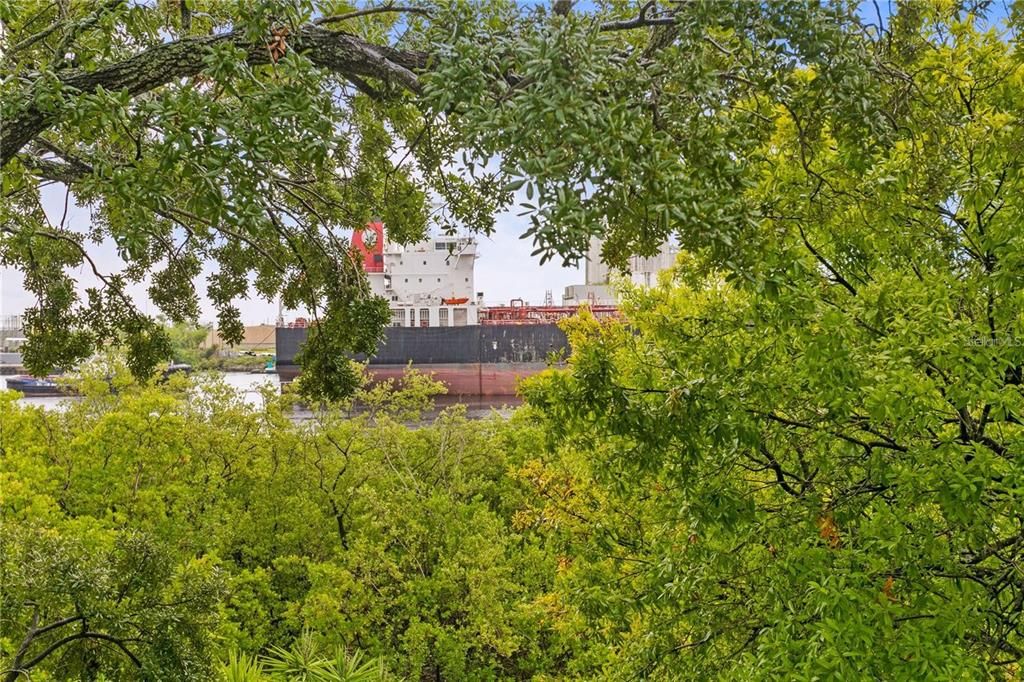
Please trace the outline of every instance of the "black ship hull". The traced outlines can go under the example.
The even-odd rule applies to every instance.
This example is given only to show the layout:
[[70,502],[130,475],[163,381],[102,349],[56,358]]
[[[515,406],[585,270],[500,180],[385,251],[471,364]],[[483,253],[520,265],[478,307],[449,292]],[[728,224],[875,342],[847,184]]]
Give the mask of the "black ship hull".
[[[368,371],[376,381],[400,377],[408,366],[431,375],[446,384],[450,395],[495,397],[515,395],[517,383],[522,379],[540,372],[567,355],[568,341],[563,331],[556,324],[533,324],[529,325],[498,325],[455,327],[389,327],[375,354],[368,359]],[[276,367],[282,381],[291,381],[302,371],[294,359],[307,337],[308,329],[280,327],[276,333]]]

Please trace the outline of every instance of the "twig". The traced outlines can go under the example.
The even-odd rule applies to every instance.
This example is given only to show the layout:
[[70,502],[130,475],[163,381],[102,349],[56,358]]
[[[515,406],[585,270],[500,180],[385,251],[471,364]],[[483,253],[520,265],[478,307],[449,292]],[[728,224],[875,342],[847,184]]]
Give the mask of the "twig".
[[432,16],[428,10],[418,7],[385,5],[378,7],[374,7],[342,14],[323,17],[314,21],[314,25],[320,25],[349,20],[365,16],[382,13],[409,13],[418,14],[429,18]]

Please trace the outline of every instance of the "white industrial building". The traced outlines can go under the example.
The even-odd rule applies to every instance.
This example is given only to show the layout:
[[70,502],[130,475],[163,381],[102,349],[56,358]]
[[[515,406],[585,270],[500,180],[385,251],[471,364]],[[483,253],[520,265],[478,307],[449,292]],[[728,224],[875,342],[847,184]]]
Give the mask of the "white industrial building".
[[[585,284],[566,287],[563,296],[563,306],[577,306],[583,303],[594,305],[615,305],[617,300],[614,290],[609,281],[612,271],[601,259],[602,240],[596,237],[592,237],[589,244],[585,268]],[[657,283],[658,273],[673,266],[679,251],[677,247],[666,241],[654,257],[631,256],[628,265],[628,279],[635,284],[642,286],[649,287]]]

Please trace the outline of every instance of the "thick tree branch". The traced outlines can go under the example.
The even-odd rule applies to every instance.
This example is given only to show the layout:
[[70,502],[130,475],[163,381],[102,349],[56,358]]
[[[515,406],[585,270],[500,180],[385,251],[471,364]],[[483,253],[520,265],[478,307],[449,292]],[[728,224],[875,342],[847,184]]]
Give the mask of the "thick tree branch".
[[30,155],[20,155],[19,157],[24,165],[36,175],[43,179],[56,181],[67,185],[83,177],[86,173],[70,164]]
[[[57,74],[63,89],[70,92],[94,92],[100,89],[137,96],[182,78],[194,76],[202,72],[209,49],[221,44],[232,44],[246,51],[246,61],[251,65],[268,64],[272,58],[264,42],[249,42],[240,31],[217,35],[186,38],[152,47],[126,60],[90,72],[68,69]],[[289,47],[305,55],[318,65],[344,77],[369,77],[392,83],[416,93],[421,88],[415,72],[426,67],[427,53],[396,50],[386,46],[375,45],[348,33],[331,31],[312,25],[304,25],[289,38]],[[0,137],[0,165],[4,165],[43,131],[60,122],[63,111],[45,111],[36,105],[29,87],[22,95],[22,102],[5,121]]]
[[599,30],[604,32],[626,30],[645,27],[672,26],[676,23],[675,12],[669,12],[657,17],[648,16],[648,12],[654,7],[654,0],[650,0],[641,7],[638,15],[631,19],[605,22],[599,25]]
[[[403,12],[431,16],[426,9],[409,6],[386,5],[318,19],[295,30],[287,39],[287,49],[302,53],[314,63],[348,80],[368,95],[379,97],[381,93],[366,82],[366,78],[378,79],[412,92],[421,91],[417,73],[427,68],[428,54],[424,52],[398,49],[371,43],[349,33],[328,30],[322,25],[385,12]],[[256,65],[271,63],[272,57],[265,41],[249,41],[241,30],[216,35],[189,37],[151,47],[125,60],[88,72],[76,69],[66,69],[56,73],[63,90],[69,94],[95,92],[100,88],[113,92],[125,92],[134,97],[181,79],[194,76],[202,72],[210,49],[221,44],[231,44],[245,51],[247,64]],[[50,127],[59,123],[63,116],[63,110],[47,111],[35,104],[31,84],[21,92],[21,102],[6,119],[0,135],[0,166],[5,165],[29,143]],[[674,12],[653,16],[648,14],[654,4],[649,1],[635,18],[601,23],[600,31],[615,31],[649,27],[667,27],[675,24]],[[119,0],[109,0],[104,9],[120,5]]]
[[33,615],[32,624],[17,652],[10,669],[4,671],[5,677],[5,682],[10,682],[17,679],[23,673],[28,677],[28,670],[31,666],[31,662],[23,666],[22,662],[32,643],[41,635],[69,624],[84,619],[81,615],[65,618],[42,627],[38,627],[39,617],[39,606],[33,603]]
[[84,617],[80,615],[76,615],[55,622],[39,628],[34,631],[34,635],[38,636],[45,633],[64,626],[74,622],[84,620]]

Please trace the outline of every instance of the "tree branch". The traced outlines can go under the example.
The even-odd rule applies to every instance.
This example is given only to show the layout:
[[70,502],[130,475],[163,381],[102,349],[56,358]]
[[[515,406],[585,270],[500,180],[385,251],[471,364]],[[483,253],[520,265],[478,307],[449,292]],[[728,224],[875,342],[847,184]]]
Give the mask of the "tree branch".
[[73,641],[84,639],[96,639],[110,642],[116,645],[133,663],[137,668],[142,668],[142,663],[126,646],[122,640],[107,634],[96,632],[80,632],[65,637],[53,643],[38,655],[23,665],[17,672],[30,669],[42,662],[46,658],[60,647]]
[[[83,259],[90,267],[95,277],[110,291],[117,295],[129,311],[138,312],[135,304],[125,293],[122,287],[111,282],[110,278],[102,273],[96,263],[82,244],[69,235],[37,229],[28,236],[33,237],[40,236],[55,241],[65,242],[75,247]],[[11,228],[0,227],[0,231],[13,235],[20,235],[18,231]]]
[[10,668],[4,671],[5,675],[5,682],[14,682],[22,673],[31,679],[27,671],[31,667],[31,663],[22,667],[21,661],[27,653],[29,648],[34,640],[41,635],[69,624],[84,619],[81,615],[65,618],[54,622],[42,627],[38,627],[39,615],[39,606],[33,603],[33,616],[32,625],[17,652]]
[[800,497],[801,492],[796,490],[786,481],[787,476],[799,481],[799,477],[783,469],[777,460],[769,450],[762,444],[758,448],[761,454],[766,458],[768,467],[774,472],[778,484],[785,492],[795,497]]
[[[240,30],[224,34],[185,38],[151,47],[130,58],[89,72],[71,68],[57,73],[64,92],[94,92],[100,89],[137,96],[182,78],[194,76],[203,71],[208,50],[226,42],[245,50],[247,64],[258,65],[270,63],[271,57],[265,43],[248,41]],[[370,77],[398,85],[412,92],[420,92],[420,86],[415,71],[425,68],[428,56],[424,52],[404,51],[370,43],[348,33],[331,31],[310,24],[301,27],[291,35],[290,47],[310,58],[313,63],[344,77]],[[5,121],[0,137],[0,166],[5,165],[27,144],[62,119],[63,111],[47,112],[36,105],[29,87],[20,94],[21,101]]]
[[850,293],[856,297],[857,291],[832,265],[829,261],[822,256],[818,250],[813,247],[807,238],[802,226],[798,224],[798,229],[802,240],[805,246],[822,266],[825,267],[832,276],[832,281],[840,285]]
[[676,24],[675,13],[671,12],[665,15],[657,17],[649,17],[647,14],[654,4],[652,0],[641,7],[638,15],[631,19],[605,22],[599,25],[598,29],[603,32],[629,30],[637,28],[663,26],[672,26]]
[[382,13],[413,13],[428,17],[431,17],[430,12],[423,8],[406,6],[396,6],[390,5],[369,8],[338,15],[323,17],[314,21],[313,24],[318,26],[323,24],[339,22],[354,19],[359,17]]

